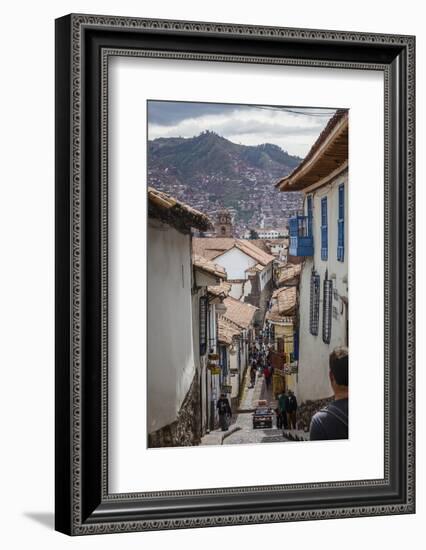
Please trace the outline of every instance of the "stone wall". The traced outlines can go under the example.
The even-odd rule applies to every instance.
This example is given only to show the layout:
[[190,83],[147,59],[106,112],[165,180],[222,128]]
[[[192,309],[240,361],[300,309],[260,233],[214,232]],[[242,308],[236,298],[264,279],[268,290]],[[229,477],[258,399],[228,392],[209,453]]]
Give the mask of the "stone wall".
[[199,377],[198,372],[196,372],[188,392],[179,411],[176,421],[148,435],[148,444],[149,448],[158,447],[192,446],[200,444],[201,438],[200,398]]

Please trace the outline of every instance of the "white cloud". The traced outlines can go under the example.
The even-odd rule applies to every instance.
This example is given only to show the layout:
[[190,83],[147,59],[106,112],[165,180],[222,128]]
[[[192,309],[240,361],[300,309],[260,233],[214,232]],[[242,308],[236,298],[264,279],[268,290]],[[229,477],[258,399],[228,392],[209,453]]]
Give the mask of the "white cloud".
[[321,109],[288,108],[298,112],[290,112],[277,108],[247,107],[243,106],[231,112],[204,115],[196,117],[183,119],[176,123],[169,125],[149,123],[148,128],[150,140],[160,137],[193,137],[205,130],[213,131],[234,142],[246,145],[257,145],[261,143],[274,143],[293,155],[305,156],[334,112],[333,110],[326,110],[324,116],[317,116],[317,113],[321,114]]

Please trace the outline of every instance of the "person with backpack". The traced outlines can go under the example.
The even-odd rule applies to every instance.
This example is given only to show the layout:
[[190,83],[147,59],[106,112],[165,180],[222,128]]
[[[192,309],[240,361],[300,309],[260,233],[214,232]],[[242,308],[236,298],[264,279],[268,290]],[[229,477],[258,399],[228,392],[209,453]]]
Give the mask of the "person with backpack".
[[331,354],[329,360],[329,377],[334,395],[334,401],[327,406],[316,413],[312,418],[310,426],[310,440],[325,440],[348,439],[348,351],[346,347],[341,347],[335,349]]
[[217,406],[219,417],[219,421],[222,431],[228,431],[229,419],[231,417],[232,413],[231,407],[225,393],[222,393],[220,398],[217,402]]

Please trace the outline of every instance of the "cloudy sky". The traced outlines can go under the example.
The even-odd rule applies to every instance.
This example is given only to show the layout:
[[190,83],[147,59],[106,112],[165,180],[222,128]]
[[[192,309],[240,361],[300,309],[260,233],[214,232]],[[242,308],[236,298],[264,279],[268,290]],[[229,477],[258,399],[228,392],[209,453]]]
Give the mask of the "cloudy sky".
[[304,157],[330,118],[336,110],[332,108],[327,109],[313,108],[257,106],[204,103],[148,101],[148,132],[150,140],[162,137],[192,137],[198,135],[205,130],[213,131],[235,143],[240,143],[246,145],[256,145],[264,143],[272,143],[278,145],[284,150],[293,155]]

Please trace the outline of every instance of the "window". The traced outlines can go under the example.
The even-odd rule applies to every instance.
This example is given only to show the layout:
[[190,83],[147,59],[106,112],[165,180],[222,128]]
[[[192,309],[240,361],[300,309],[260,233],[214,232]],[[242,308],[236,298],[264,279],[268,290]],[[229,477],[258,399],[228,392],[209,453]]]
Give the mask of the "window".
[[313,202],[312,195],[307,196],[307,218],[308,226],[307,230],[308,232],[308,236],[312,236],[313,232],[312,230],[313,214]]
[[200,355],[205,355],[207,351],[207,336],[208,328],[207,324],[208,318],[207,319],[208,305],[208,298],[205,296],[201,296],[199,302],[199,335]]
[[221,345],[218,347],[219,351],[219,364],[221,368],[221,381],[225,381],[224,380],[228,375],[228,374],[227,351],[225,346]]
[[320,292],[320,276],[314,269],[311,274],[310,301],[310,317],[309,330],[312,335],[318,335],[319,325],[319,314]]
[[303,215],[297,215],[289,219],[289,229],[290,239],[289,254],[293,256],[305,256],[303,257],[313,256],[314,252],[313,239],[312,235],[308,235],[308,217]]
[[299,333],[298,328],[295,332],[294,330],[293,339],[293,359],[294,361],[298,361],[299,359]]
[[344,260],[344,184],[340,184],[338,188],[338,232],[337,255],[337,260],[343,262]]
[[323,325],[322,338],[324,343],[329,344],[331,340],[332,309],[332,304],[333,284],[331,279],[328,279],[327,271],[323,285]]
[[321,260],[328,260],[328,222],[327,201],[327,197],[323,197],[321,200]]

